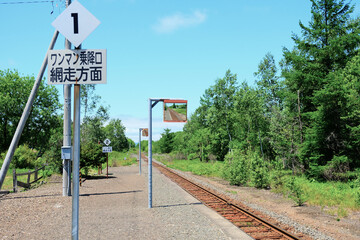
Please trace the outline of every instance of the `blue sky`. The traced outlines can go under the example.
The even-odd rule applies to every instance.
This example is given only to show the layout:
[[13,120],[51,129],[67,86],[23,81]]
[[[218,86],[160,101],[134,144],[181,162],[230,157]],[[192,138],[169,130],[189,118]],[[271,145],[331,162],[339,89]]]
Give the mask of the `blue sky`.
[[[292,48],[293,44],[291,37],[292,33],[300,34],[299,20],[306,24],[310,21],[311,2],[306,0],[146,0],[80,0],[79,2],[95,16],[102,24],[84,41],[82,47],[89,49],[107,49],[107,84],[96,86],[98,95],[102,96],[102,103],[110,106],[110,117],[121,119],[127,129],[127,136],[138,142],[138,128],[148,127],[148,98],[166,98],[187,99],[189,116],[199,105],[199,101],[205,90],[214,84],[215,80],[224,76],[227,69],[238,75],[238,82],[246,81],[250,84],[254,83],[253,73],[257,70],[257,66],[267,52],[271,52],[277,61],[281,60],[283,47]],[[34,4],[0,4],[0,69],[16,69],[23,75],[37,75],[55,30],[51,24],[64,9],[64,0],[54,0],[53,4],[50,2]],[[154,140],[158,139],[164,128],[170,128],[174,131],[181,130],[184,124],[162,123],[162,105],[157,105],[153,111]],[[59,36],[55,49],[64,49],[64,36]],[[62,86],[57,86],[62,101]],[[10,0],[0,0],[0,3],[18,2]]]

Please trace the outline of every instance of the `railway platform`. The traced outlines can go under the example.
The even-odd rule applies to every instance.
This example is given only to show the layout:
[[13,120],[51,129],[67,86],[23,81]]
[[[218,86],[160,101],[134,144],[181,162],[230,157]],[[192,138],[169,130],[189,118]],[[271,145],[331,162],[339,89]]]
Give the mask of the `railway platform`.
[[[194,239],[198,240],[205,239],[240,239],[244,240],[253,239],[217,213],[202,204],[162,174],[155,168],[153,168],[153,195],[152,208],[148,208],[148,185],[147,164],[143,164],[142,172],[140,176],[138,166],[133,166],[109,168],[109,178],[101,176],[86,180],[80,189],[79,239]],[[61,180],[30,191],[10,194],[0,199],[0,211],[5,214],[0,215],[0,239],[71,239],[71,197],[65,197],[61,196],[62,186]]]

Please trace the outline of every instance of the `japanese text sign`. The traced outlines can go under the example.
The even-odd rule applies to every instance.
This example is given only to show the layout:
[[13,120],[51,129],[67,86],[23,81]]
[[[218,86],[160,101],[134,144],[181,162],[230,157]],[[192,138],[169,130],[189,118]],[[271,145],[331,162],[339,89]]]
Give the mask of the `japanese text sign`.
[[102,152],[105,153],[113,152],[112,151],[112,146],[103,146],[102,148]]
[[47,83],[50,84],[106,84],[106,50],[83,49],[81,50],[52,50],[48,52],[48,76]]

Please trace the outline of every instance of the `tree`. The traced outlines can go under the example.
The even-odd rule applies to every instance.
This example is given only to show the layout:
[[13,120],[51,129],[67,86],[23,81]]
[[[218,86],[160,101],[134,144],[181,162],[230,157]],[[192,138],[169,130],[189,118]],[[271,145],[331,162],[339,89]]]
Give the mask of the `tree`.
[[325,164],[335,156],[343,153],[345,140],[342,133],[344,126],[341,122],[341,102],[343,98],[343,92],[342,88],[334,77],[334,72],[341,71],[358,52],[360,44],[360,19],[351,19],[350,14],[354,12],[354,7],[342,0],[312,0],[312,19],[306,27],[300,20],[300,26],[302,30],[302,37],[293,34],[295,46],[293,50],[284,49],[284,63],[283,74],[288,92],[286,98],[287,106],[294,116],[298,115],[299,125],[301,150],[299,154],[305,169],[309,169],[311,164]]
[[174,134],[175,133],[170,132],[171,130],[167,128],[166,128],[162,134],[161,132],[161,137],[159,141],[160,152],[163,153],[169,153],[173,150]]
[[213,137],[212,144],[212,151],[215,156],[219,160],[223,161],[225,156],[229,151],[229,143],[233,140],[234,118],[232,114],[234,106],[234,102],[235,94],[237,90],[236,82],[237,76],[233,74],[228,70],[223,78],[217,79],[214,85],[207,89],[204,94],[200,101],[202,111],[206,110],[205,111],[205,125],[210,131]]
[[83,106],[84,118],[85,118],[94,111],[99,104],[99,102],[101,98],[99,95],[95,94],[95,89],[96,85],[94,84],[82,84],[81,87],[81,96],[80,94],[81,100],[81,105]]
[[[21,77],[17,71],[8,70],[4,71],[0,70],[0,146],[0,150],[3,151],[8,148],[26,104],[35,80],[34,77],[27,76]],[[52,86],[45,85],[45,83],[41,82],[36,99],[35,100],[30,115],[24,128],[22,136],[19,142],[19,145],[26,144],[31,148],[35,148],[40,150],[40,154],[45,150],[48,145],[50,137],[49,131],[53,128],[60,127],[57,119],[58,115],[57,111],[60,107],[57,89]]]
[[111,144],[114,151],[120,151],[127,150],[129,147],[128,141],[125,135],[125,129],[126,129],[123,125],[120,119],[111,119],[109,123],[106,125],[104,130],[105,132],[105,136],[111,140]]
[[98,167],[105,161],[104,155],[102,152],[102,143],[106,138],[104,127],[105,123],[109,118],[108,114],[108,110],[105,106],[100,105],[95,115],[84,118],[81,127],[81,140],[80,163],[80,167]]
[[258,71],[253,74],[258,79],[256,83],[260,91],[264,98],[265,104],[268,109],[268,113],[273,107],[277,106],[280,107],[282,100],[280,94],[281,88],[282,90],[281,84],[279,81],[279,77],[277,74],[277,69],[274,57],[271,53],[267,53],[258,66]]
[[104,129],[105,122],[109,119],[108,110],[107,108],[101,105],[98,109],[95,115],[91,116],[89,116],[83,119],[83,123],[81,125],[81,143],[85,143],[91,141],[97,143],[104,141],[106,138]]
[[86,167],[98,167],[106,161],[106,158],[104,153],[102,153],[102,145],[91,141],[92,142],[87,142],[86,144],[82,144],[80,152],[80,166],[81,168]]
[[[268,130],[269,125],[268,121],[265,117],[265,107],[263,99],[259,91],[249,86],[244,82],[236,93],[234,107],[234,130],[235,140],[233,144],[235,148],[246,151],[253,151],[258,152],[264,155],[264,137]],[[265,150],[269,152],[270,148],[266,146]]]

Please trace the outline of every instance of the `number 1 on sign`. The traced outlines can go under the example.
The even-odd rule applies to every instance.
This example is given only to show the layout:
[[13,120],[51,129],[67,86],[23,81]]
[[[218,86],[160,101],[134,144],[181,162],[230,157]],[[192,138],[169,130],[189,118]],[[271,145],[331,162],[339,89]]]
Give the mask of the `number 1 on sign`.
[[74,30],[74,34],[78,34],[79,33],[78,24],[78,13],[71,13],[71,17],[73,17]]

